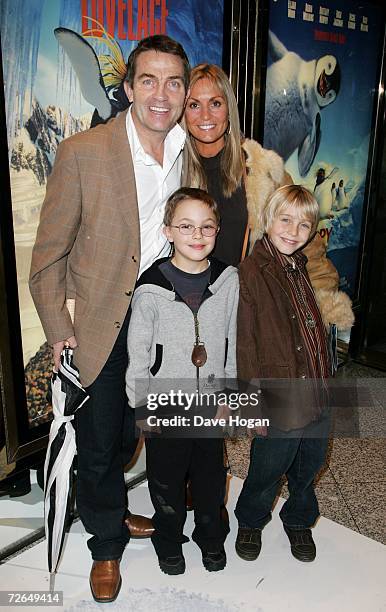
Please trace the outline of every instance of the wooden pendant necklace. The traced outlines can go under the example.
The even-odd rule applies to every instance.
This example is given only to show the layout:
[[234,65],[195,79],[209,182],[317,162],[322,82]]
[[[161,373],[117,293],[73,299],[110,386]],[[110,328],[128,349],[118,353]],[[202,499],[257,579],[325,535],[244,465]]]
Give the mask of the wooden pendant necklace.
[[191,358],[192,362],[197,368],[202,367],[206,363],[207,359],[207,354],[206,350],[205,345],[200,339],[199,330],[199,323],[197,313],[193,313],[194,318],[195,332],[195,343],[192,352]]

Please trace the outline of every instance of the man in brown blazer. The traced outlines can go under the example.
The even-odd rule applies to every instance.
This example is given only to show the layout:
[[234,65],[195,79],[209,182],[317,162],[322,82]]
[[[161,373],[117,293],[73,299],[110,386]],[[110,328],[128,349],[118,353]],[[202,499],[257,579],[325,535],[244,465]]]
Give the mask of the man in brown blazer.
[[[127,524],[127,500],[122,469],[136,449],[134,416],[127,403],[124,377],[127,365],[127,330],[130,314],[130,302],[138,274],[167,252],[168,243],[160,230],[164,205],[170,194],[180,186],[183,150],[185,135],[177,122],[182,114],[188,91],[189,63],[182,46],[165,35],[156,35],[141,41],[128,59],[125,90],[132,107],[107,123],[68,138],[59,145],[53,170],[49,178],[32,258],[30,289],[48,341],[53,347],[55,366],[59,365],[61,352],[65,343],[75,348],[74,357],[83,384],[91,397],[76,415],[76,429],[78,456],[77,489],[77,507],[84,526],[93,537],[87,542],[94,561],[90,576],[91,590],[95,600],[101,602],[113,601],[117,597],[121,583],[119,561],[130,535]],[[76,300],[73,324],[66,305],[68,299]]]

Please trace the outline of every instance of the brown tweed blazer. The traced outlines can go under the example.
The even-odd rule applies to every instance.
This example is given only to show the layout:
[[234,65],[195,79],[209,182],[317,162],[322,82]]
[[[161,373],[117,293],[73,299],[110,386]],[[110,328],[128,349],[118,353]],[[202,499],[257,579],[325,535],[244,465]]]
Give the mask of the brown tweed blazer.
[[[32,258],[30,278],[30,289],[49,344],[62,340],[74,335],[79,345],[75,352],[75,362],[79,369],[83,385],[88,386],[95,380],[110,354],[129,306],[137,277],[140,259],[140,241],[138,208],[133,164],[126,131],[126,111],[106,124],[75,135],[65,140],[59,145],[53,170],[49,178]],[[67,298],[75,298],[75,316],[73,325],[65,303]]]

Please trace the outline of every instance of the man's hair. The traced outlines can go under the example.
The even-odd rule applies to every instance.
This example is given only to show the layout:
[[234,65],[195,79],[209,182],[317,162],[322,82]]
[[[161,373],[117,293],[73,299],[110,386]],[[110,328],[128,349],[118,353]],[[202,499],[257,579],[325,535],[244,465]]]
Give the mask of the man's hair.
[[319,206],[313,194],[307,189],[301,185],[286,185],[277,189],[271,196],[263,207],[259,214],[260,237],[270,229],[274,220],[283,210],[289,206],[294,206],[312,224],[311,233],[316,231],[319,218]]
[[180,57],[183,63],[184,81],[185,90],[187,91],[189,85],[190,73],[190,66],[188,58],[181,44],[166,35],[155,35],[142,39],[137,46],[130,54],[127,63],[127,73],[125,79],[132,89],[134,81],[137,58],[141,53],[152,50],[157,52],[168,53]]
[[176,191],[168,198],[165,209],[163,222],[166,227],[171,225],[178,206],[182,202],[188,200],[196,200],[200,201],[206,205],[214,215],[218,225],[220,222],[220,216],[217,204],[213,198],[205,191],[201,189],[188,187],[183,187]]

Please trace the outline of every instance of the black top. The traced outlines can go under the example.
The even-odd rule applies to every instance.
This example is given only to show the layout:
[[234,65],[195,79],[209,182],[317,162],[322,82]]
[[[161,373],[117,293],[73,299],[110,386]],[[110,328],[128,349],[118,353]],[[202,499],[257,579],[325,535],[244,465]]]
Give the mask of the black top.
[[245,189],[243,182],[229,198],[224,197],[222,190],[221,167],[221,162],[222,150],[216,156],[208,158],[200,157],[201,163],[207,179],[207,186],[209,194],[214,198],[218,205],[221,218],[221,224],[220,231],[217,237],[215,248],[212,255],[226,264],[236,266],[240,263],[245,233],[248,221],[247,203]]
[[193,312],[197,312],[202,300],[205,291],[210,281],[211,268],[209,264],[207,269],[199,273],[188,273],[178,268],[169,261],[161,263],[159,267],[164,276],[172,283],[175,291],[190,308]]

